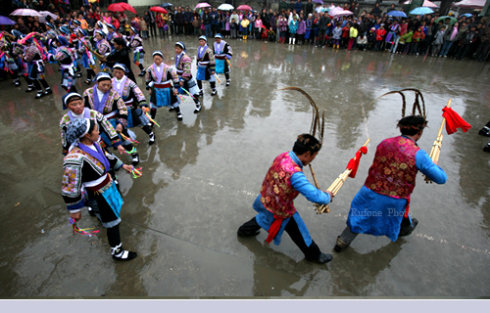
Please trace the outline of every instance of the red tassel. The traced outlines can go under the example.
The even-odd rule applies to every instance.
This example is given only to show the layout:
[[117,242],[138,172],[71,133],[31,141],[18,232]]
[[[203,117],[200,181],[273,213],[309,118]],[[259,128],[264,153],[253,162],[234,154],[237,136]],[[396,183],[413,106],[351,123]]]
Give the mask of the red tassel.
[[274,220],[270,227],[268,232],[269,232],[268,236],[265,241],[266,243],[270,243],[275,237],[279,231],[281,227],[283,220],[284,219],[277,217],[275,214],[274,216]]
[[449,135],[456,132],[458,128],[462,128],[463,132],[467,132],[471,127],[472,126],[468,123],[457,113],[449,107],[445,107],[441,110],[443,111],[443,116],[446,120],[446,130],[448,134]]
[[346,168],[347,169],[351,170],[351,172],[348,177],[355,178],[360,162],[362,155],[367,153],[367,147],[363,146],[356,152],[356,153],[355,157],[350,160]]

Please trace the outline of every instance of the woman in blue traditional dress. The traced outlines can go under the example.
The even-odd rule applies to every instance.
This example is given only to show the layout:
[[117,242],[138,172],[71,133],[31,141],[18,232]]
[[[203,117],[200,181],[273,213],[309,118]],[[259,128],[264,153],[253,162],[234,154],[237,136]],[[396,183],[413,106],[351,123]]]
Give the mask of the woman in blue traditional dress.
[[[127,130],[128,111],[126,105],[118,92],[112,89],[112,79],[109,73],[101,72],[97,76],[96,83],[93,87],[86,89],[83,94],[85,106],[97,111],[103,114],[107,120],[111,123],[118,133],[123,133],[127,138],[131,137]],[[129,140],[124,140],[123,146],[128,154],[130,154],[132,158],[132,164],[136,166],[139,162],[139,156],[137,150]],[[103,134],[102,138],[107,145],[111,146],[111,140]]]
[[208,47],[207,42],[207,36],[199,36],[199,45],[197,53],[197,72],[196,76],[197,84],[200,90],[200,96],[204,95],[203,94],[203,88],[202,81],[205,80],[209,81],[212,89],[211,95],[213,96],[217,94],[216,88],[215,67],[215,58],[212,50]]
[[94,120],[84,118],[76,119],[68,125],[67,134],[67,139],[70,144],[70,149],[64,160],[64,169],[61,192],[71,219],[77,221],[81,219],[81,208],[85,206],[86,200],[91,199],[96,201],[98,209],[97,216],[107,231],[107,236],[111,251],[113,260],[126,261],[133,259],[137,256],[136,252],[129,251],[124,249],[121,242],[119,226],[121,222],[120,213],[123,200],[109,172],[111,168],[124,168],[128,171],[132,171],[132,166],[124,164],[119,160],[105,153],[98,143],[99,133],[97,124]]
[[178,121],[182,121],[182,114],[179,106],[178,89],[178,79],[176,74],[172,71],[170,67],[163,62],[164,57],[162,51],[156,51],[152,54],[154,63],[147,68],[146,87],[150,92],[150,111],[152,119],[155,119],[158,108],[169,106],[171,111],[176,111]]
[[216,66],[215,69],[217,74],[225,74],[226,80],[226,86],[230,86],[230,68],[229,63],[232,57],[232,50],[231,46],[227,42],[223,40],[222,34],[215,34],[215,42],[213,46],[213,52],[215,56],[215,62]]
[[[144,114],[142,109],[148,108],[145,97],[143,93],[136,83],[126,76],[128,70],[124,64],[120,63],[116,63],[112,68],[113,72],[112,85],[114,90],[121,96],[127,107],[128,111],[128,117],[127,128],[129,129],[137,126],[141,126],[144,132],[148,134],[149,138],[149,144],[152,145],[155,141],[155,135],[152,129],[150,121]],[[129,130],[131,136],[135,135]]]

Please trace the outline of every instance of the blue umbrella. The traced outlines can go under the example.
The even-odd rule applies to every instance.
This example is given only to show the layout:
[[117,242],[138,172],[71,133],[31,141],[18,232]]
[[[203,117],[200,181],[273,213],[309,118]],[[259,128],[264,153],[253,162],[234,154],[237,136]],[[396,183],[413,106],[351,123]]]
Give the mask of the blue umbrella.
[[414,15],[420,15],[431,14],[435,12],[431,9],[427,7],[418,7],[409,12],[409,14]]
[[313,0],[313,2],[319,4],[323,5],[323,3],[324,5],[323,0]]
[[465,17],[469,17],[467,18],[474,16],[470,13],[464,13],[466,14],[462,14],[461,16]]
[[15,25],[16,23],[16,22],[12,20],[7,17],[3,16],[0,15],[0,25]]
[[388,16],[399,17],[405,17],[406,19],[407,15],[402,11],[398,11],[394,10],[395,11],[391,11],[387,13]]
[[168,7],[172,7],[174,5],[170,3],[162,3],[160,6],[164,8]]

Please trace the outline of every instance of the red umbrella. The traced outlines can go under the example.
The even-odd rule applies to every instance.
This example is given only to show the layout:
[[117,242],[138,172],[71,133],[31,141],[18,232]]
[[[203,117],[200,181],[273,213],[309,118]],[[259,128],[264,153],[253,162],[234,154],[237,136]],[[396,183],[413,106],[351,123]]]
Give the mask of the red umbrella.
[[132,12],[133,14],[137,14],[136,10],[129,4],[128,3],[120,2],[121,3],[117,3],[120,5],[128,11]]
[[122,12],[126,10],[120,3],[112,3],[114,4],[110,4],[107,8],[108,11],[115,12]]
[[150,10],[154,12],[162,13],[166,14],[168,13],[167,10],[164,9],[164,8],[157,6],[153,6],[155,7],[151,7]]

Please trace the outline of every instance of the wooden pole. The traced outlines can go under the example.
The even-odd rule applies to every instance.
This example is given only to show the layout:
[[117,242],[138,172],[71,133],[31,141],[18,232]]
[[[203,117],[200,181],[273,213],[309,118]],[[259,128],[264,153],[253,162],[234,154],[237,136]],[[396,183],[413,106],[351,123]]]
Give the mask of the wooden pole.
[[[435,141],[434,142],[430,153],[429,156],[435,164],[437,164],[439,159],[440,153],[442,146],[443,134],[443,130],[446,122],[446,118],[443,118]],[[426,175],[425,179],[426,183],[432,183],[432,182]],[[447,103],[446,107],[450,107],[452,99],[449,99],[448,103]]]
[[[343,185],[349,176],[352,171],[351,169],[347,169],[342,173],[341,173],[327,189],[327,191],[329,191],[334,195],[332,196],[336,196],[340,189]],[[321,205],[316,209],[318,214],[324,213],[328,213],[330,212],[330,208],[328,204],[326,205]],[[364,144],[363,147],[367,147],[370,141],[369,137]]]

